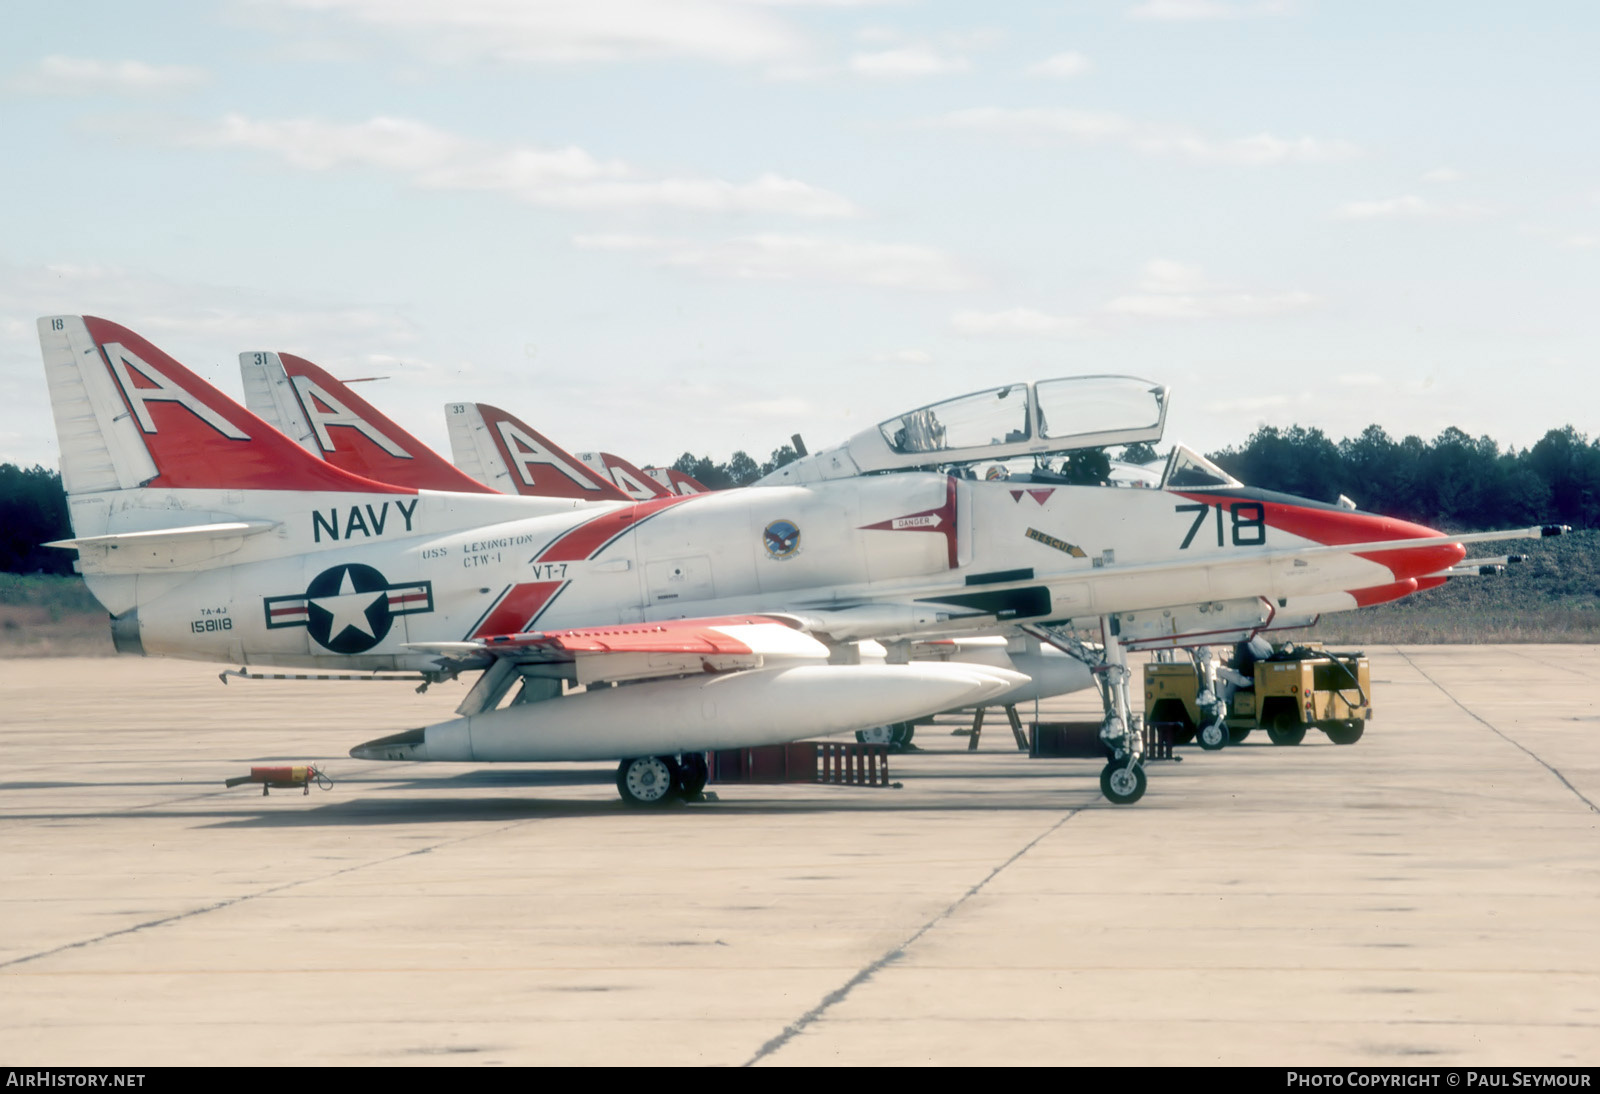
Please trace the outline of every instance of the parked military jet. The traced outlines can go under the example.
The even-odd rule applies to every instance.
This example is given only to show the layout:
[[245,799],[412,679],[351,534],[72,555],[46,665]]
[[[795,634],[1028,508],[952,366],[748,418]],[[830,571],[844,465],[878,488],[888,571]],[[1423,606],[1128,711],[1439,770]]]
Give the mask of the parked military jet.
[[[1166,389],[1127,377],[1014,384],[909,412],[828,451],[779,469],[785,484],[628,503],[405,488],[351,474],[313,456],[132,331],[97,317],[56,316],[38,321],[74,535],[88,588],[109,609],[119,650],[233,663],[419,672],[434,680],[482,669],[457,718],[366,743],[352,754],[394,760],[524,761],[620,758],[618,785],[624,800],[653,803],[698,790],[706,751],[897,722],[986,700],[1026,682],[1019,673],[970,663],[913,661],[902,651],[917,639],[1025,629],[1047,638],[1052,622],[1098,620],[1113,697],[1106,734],[1118,750],[1100,780],[1111,801],[1137,801],[1147,782],[1126,692],[1125,643],[1227,634],[1286,598],[1390,587],[1455,567],[1467,542],[1556,533],[1552,528],[1453,536],[1408,523],[1241,487],[1195,454],[1175,449],[1160,488],[1134,489],[985,481],[915,468],[1159,436]],[[1072,413],[1087,406],[1118,412],[1085,434]],[[864,639],[885,646],[882,664],[857,657]],[[629,685],[565,692],[568,682]],[[516,682],[523,687],[511,706],[494,706]]]

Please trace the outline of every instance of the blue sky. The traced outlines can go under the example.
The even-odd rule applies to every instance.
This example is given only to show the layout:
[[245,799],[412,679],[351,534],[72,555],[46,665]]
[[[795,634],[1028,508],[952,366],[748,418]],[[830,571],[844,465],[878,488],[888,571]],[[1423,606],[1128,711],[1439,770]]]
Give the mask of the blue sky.
[[760,460],[797,430],[817,449],[912,406],[1011,380],[1101,372],[1133,373],[1173,386],[1167,436],[1206,450],[1242,440],[1260,424],[1316,426],[1339,438],[1376,421],[1397,436],[1457,427],[1522,447],[1562,423],[1600,433],[1600,141],[1596,141],[1600,9],[1586,3],[1335,3],[1330,0],[1089,0],[993,5],[835,0],[191,0],[150,5],[10,0],[0,57],[0,460],[53,465],[57,456],[32,321],[45,313],[95,313],[128,325],[233,393],[240,350],[294,351],[345,377],[383,375],[362,394],[446,453],[442,403],[469,398],[503,406],[574,450],[609,449],[640,463],[745,449]]

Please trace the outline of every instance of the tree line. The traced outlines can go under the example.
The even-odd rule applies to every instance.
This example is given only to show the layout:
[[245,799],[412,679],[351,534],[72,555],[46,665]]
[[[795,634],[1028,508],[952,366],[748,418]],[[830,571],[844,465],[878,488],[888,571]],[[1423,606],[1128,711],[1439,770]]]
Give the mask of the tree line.
[[1571,425],[1550,431],[1529,449],[1501,448],[1488,436],[1475,439],[1456,427],[1447,428],[1430,442],[1411,434],[1397,441],[1375,424],[1356,437],[1334,442],[1318,429],[1261,427],[1241,446],[1210,454],[1211,459],[1245,484],[1331,503],[1343,493],[1363,509],[1455,531],[1552,522],[1587,528],[1600,526],[1600,438],[1592,442]]
[[[1550,431],[1529,449],[1502,448],[1489,437],[1474,438],[1452,426],[1430,442],[1413,435],[1395,441],[1378,425],[1369,426],[1357,437],[1333,441],[1317,428],[1262,426],[1241,445],[1208,454],[1209,458],[1247,485],[1332,503],[1345,494],[1362,509],[1455,531],[1555,522],[1582,528],[1600,527],[1600,437],[1593,441],[1570,425]],[[39,546],[44,542],[71,537],[60,474],[39,466],[28,469],[0,463],[0,572],[65,574],[72,572],[72,552]],[[740,450],[724,463],[686,452],[672,465],[714,490],[747,485],[797,458],[795,448],[784,444],[762,465]],[[1074,454],[1089,480],[1100,477],[1103,454]],[[1133,446],[1120,457],[1144,463],[1156,454],[1146,446]]]

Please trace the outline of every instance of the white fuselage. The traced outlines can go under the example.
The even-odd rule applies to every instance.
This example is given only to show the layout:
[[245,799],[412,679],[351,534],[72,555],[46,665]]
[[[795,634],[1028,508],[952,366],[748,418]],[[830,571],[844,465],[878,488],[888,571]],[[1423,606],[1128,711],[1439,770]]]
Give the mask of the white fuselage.
[[[97,597],[117,616],[137,606],[138,637],[146,653],[206,660],[320,668],[426,669],[435,659],[405,644],[455,641],[528,631],[747,612],[825,613],[845,636],[858,618],[863,636],[906,637],[1252,597],[1284,598],[1382,585],[1397,579],[1389,566],[1356,555],[1329,554],[1291,562],[1280,549],[1319,542],[1273,526],[1245,503],[1241,536],[1239,512],[1202,510],[1192,492],[1096,487],[1025,488],[916,472],[668,499],[636,505],[434,493],[387,495],[182,491],[187,520],[275,519],[279,527],[231,545],[220,557],[118,573],[118,559],[85,551],[83,568]],[[156,490],[139,497],[91,495],[72,499],[79,536],[169,526],[172,501]]]

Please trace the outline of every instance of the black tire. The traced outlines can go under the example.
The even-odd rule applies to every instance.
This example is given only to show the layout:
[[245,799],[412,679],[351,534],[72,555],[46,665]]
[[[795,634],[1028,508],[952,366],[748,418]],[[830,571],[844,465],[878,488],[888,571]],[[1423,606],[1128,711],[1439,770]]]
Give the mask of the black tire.
[[900,752],[908,749],[914,734],[914,726],[907,722],[889,724],[855,732],[856,742],[866,744],[886,744],[891,752]]
[[1364,732],[1364,720],[1356,719],[1344,721],[1322,723],[1320,727],[1332,742],[1336,745],[1351,745],[1360,740]]
[[674,765],[676,780],[675,790],[679,796],[686,800],[695,800],[700,797],[709,778],[709,768],[705,753],[684,753],[680,762]]
[[1230,744],[1236,745],[1241,743],[1247,739],[1252,731],[1252,727],[1230,727],[1229,731],[1230,739]]
[[1209,723],[1199,728],[1196,737],[1201,748],[1208,751],[1216,751],[1225,747],[1230,742],[1230,733],[1226,726],[1218,723]]
[[681,800],[677,788],[676,764],[668,757],[652,756],[624,759],[619,764],[616,781],[619,794],[626,805],[638,807],[660,807]]
[[1275,713],[1268,728],[1268,736],[1274,745],[1289,746],[1299,745],[1303,740],[1307,731],[1306,725],[1299,720],[1297,712],[1290,707],[1282,707]]
[[1147,777],[1141,765],[1130,766],[1113,762],[1106,765],[1100,776],[1100,786],[1102,794],[1108,801],[1119,805],[1136,803],[1143,796],[1147,787]]

